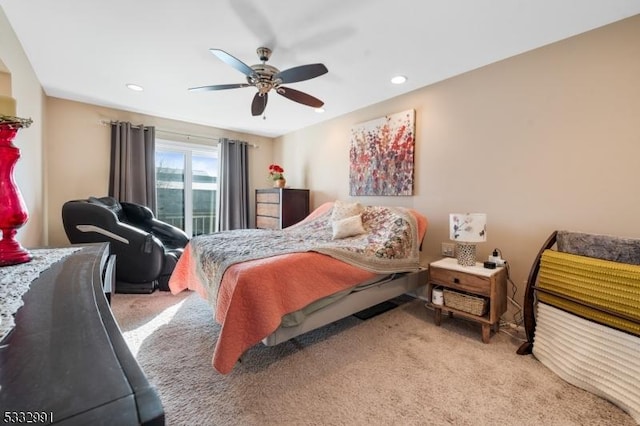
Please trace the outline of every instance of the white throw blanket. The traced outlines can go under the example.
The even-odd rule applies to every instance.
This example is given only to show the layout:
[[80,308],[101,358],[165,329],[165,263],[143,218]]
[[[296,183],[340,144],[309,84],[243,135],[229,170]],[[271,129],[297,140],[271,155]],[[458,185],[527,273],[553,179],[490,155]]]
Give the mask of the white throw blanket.
[[612,402],[627,412],[640,424],[640,338],[582,318],[543,303],[537,303],[537,321],[533,354],[542,363],[569,383],[593,393]]

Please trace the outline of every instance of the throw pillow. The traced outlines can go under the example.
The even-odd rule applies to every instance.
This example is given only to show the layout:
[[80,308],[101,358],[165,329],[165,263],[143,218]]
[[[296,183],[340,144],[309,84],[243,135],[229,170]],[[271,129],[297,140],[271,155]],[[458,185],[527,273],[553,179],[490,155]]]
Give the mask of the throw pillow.
[[337,199],[334,203],[332,214],[332,221],[340,220],[358,215],[362,214],[363,208],[360,203],[350,203],[338,200]]
[[366,231],[363,226],[362,220],[360,214],[335,221],[334,220],[332,224],[333,234],[333,239],[340,239],[353,236],[359,235],[365,233]]

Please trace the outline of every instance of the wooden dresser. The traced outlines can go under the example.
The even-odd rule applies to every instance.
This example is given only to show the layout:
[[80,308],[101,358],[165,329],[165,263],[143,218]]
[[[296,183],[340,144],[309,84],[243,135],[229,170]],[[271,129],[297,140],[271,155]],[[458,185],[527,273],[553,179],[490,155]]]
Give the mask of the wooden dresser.
[[275,188],[267,189],[256,189],[255,199],[256,201],[256,227],[263,229],[281,229],[292,225],[304,219],[309,213],[309,190],[305,189]]

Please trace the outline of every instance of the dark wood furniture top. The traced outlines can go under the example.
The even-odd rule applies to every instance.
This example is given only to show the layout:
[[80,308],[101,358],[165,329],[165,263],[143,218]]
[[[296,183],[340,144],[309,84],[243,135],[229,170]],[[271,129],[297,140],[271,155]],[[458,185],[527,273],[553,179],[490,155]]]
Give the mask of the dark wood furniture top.
[[270,188],[268,189],[256,189],[256,227],[262,229],[281,229],[296,224],[309,215],[309,189]]
[[160,400],[129,350],[109,307],[103,288],[103,279],[110,281],[114,278],[115,259],[109,256],[108,243],[88,245],[53,265],[32,282],[29,291],[23,296],[24,304],[15,315],[15,327],[0,343],[0,410],[5,422],[13,423],[18,419],[43,424],[51,423],[69,425],[108,424],[129,425],[145,424],[164,425],[164,412]]

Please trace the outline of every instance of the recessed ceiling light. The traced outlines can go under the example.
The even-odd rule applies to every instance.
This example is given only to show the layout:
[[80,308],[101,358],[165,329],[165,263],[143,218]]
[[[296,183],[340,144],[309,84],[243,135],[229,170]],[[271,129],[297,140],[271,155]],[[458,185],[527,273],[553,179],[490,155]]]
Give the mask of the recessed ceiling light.
[[140,86],[135,84],[128,84],[125,86],[131,90],[136,91],[142,91],[144,90],[143,87]]
[[317,113],[321,113],[325,112],[325,109],[321,107],[322,108],[316,108],[315,111]]
[[395,76],[391,79],[391,83],[396,84],[402,84],[406,82],[407,80],[406,76],[398,75],[396,76]]

